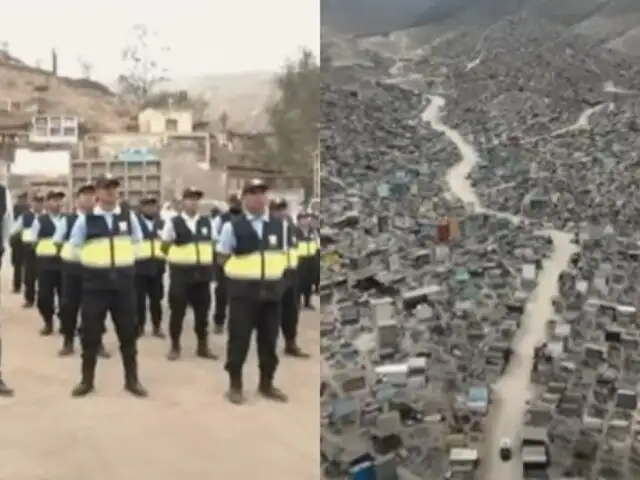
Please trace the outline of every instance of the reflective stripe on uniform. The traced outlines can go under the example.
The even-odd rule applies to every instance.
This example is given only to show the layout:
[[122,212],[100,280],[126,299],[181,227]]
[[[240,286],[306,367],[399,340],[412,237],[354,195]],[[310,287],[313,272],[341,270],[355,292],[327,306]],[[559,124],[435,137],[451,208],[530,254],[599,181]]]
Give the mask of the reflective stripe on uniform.
[[312,256],[316,254],[318,250],[318,246],[316,240],[309,240],[307,241],[303,240],[298,242],[297,254],[300,258]]
[[21,235],[21,239],[23,243],[35,243],[35,238],[30,228],[25,228],[24,230],[23,228]]
[[77,258],[74,254],[73,248],[70,243],[65,243],[62,247],[60,254],[60,256],[64,261],[71,262],[77,261]]
[[245,255],[232,255],[224,265],[224,272],[229,279],[248,280],[277,280],[282,278],[287,267],[287,259],[285,253],[279,250],[269,250],[262,252],[257,252]]
[[299,261],[299,257],[297,249],[295,246],[290,247],[292,248],[287,249],[285,254],[286,260],[286,267],[289,268],[296,268],[298,265]]
[[159,239],[149,239],[144,241],[137,247],[136,256],[136,260],[144,260],[154,258],[161,259],[165,258],[161,250],[161,243]]
[[124,236],[105,237],[92,239],[87,241],[82,248],[80,254],[80,260],[83,265],[90,268],[100,268],[127,267],[135,265],[135,249],[130,236]]
[[183,265],[211,265],[213,261],[213,242],[195,242],[182,245],[170,245],[167,259],[170,264]]
[[58,249],[52,238],[48,238],[44,239],[40,239],[37,243],[35,251],[36,255],[40,257],[55,257],[58,253]]

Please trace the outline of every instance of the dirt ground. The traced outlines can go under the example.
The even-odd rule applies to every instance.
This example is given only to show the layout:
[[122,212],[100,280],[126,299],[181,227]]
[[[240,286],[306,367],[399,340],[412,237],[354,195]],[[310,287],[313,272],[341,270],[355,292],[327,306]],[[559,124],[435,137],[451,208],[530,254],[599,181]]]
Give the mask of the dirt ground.
[[[59,336],[43,338],[37,334],[41,324],[36,310],[21,310],[21,297],[7,292],[9,272],[6,267],[2,273],[1,315],[3,343],[3,371],[6,382],[17,391],[14,399],[0,399],[0,480],[137,480],[144,478],[159,480],[260,478],[266,480],[287,478],[316,480],[319,461],[318,393],[319,389],[318,345],[319,315],[306,313],[301,320],[300,344],[315,356],[310,361],[282,358],[277,384],[291,396],[289,405],[273,404],[256,396],[253,387],[256,383],[257,371],[255,357],[251,358],[246,369],[246,382],[251,401],[240,408],[224,401],[226,380],[221,361],[211,362],[196,359],[191,353],[195,341],[190,324],[184,333],[185,349],[183,361],[171,363],[165,359],[166,342],[147,336],[139,342],[141,380],[151,393],[148,399],[133,399],[122,390],[121,365],[112,327],[106,342],[114,357],[98,364],[96,393],[84,399],[70,398],[70,391],[78,379],[79,357],[60,359],[55,355],[60,344]],[[224,337],[212,337],[216,353],[224,353]]]

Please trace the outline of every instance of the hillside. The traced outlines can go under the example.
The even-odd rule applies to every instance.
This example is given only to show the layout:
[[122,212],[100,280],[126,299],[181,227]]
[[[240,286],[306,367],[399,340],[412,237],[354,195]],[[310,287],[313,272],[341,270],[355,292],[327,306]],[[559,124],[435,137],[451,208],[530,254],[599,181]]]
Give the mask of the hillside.
[[360,35],[365,34],[380,34],[413,28],[414,35],[416,28],[446,28],[451,30],[462,27],[485,28],[507,17],[521,13],[526,13],[565,28],[567,34],[587,35],[603,46],[620,50],[629,55],[640,55],[640,2],[636,0],[519,0],[404,0],[393,2],[393,13],[377,5],[383,0],[368,2],[364,0],[322,0],[323,15],[322,22],[328,31],[344,34]]
[[[93,81],[54,76],[48,71],[29,66],[17,59],[4,55],[0,59],[0,101],[5,105],[9,102],[18,102],[22,109],[32,110],[38,105],[44,111],[56,114],[71,114],[79,116],[91,130],[110,132],[123,130],[134,112],[119,103],[113,92],[103,85]],[[17,127],[24,121],[25,115],[2,114],[2,124],[9,127],[14,121]]]
[[265,113],[265,107],[274,96],[274,80],[275,72],[248,72],[239,74],[217,75],[210,75],[194,78],[176,79],[167,83],[163,88],[179,90],[187,90],[190,94],[207,99],[209,107],[205,115],[207,119],[213,121],[213,128],[217,126],[217,120],[222,112],[226,111],[229,115],[229,125],[232,129],[247,131],[258,131],[266,128],[267,120]]

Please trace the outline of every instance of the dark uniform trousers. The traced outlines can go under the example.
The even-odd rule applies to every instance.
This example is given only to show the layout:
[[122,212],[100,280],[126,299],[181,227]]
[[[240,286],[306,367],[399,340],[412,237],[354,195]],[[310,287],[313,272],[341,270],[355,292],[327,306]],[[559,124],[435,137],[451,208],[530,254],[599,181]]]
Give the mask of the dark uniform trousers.
[[68,244],[70,233],[78,218],[78,214],[71,214],[67,216],[67,229],[61,254],[62,258],[62,293],[60,313],[62,332],[65,344],[72,344],[78,329],[78,318],[81,304],[83,287],[83,267],[75,258],[71,258],[70,252]]
[[19,233],[12,235],[10,240],[11,256],[11,262],[13,270],[12,281],[12,290],[16,293],[21,291],[23,280],[24,256],[24,247]]
[[187,307],[191,307],[193,311],[195,333],[199,343],[199,348],[206,347],[207,341],[209,312],[211,307],[211,283],[213,276],[213,243],[211,239],[211,223],[209,219],[202,217],[197,220],[195,233],[191,231],[185,221],[180,215],[172,219],[175,238],[168,255],[168,261],[170,268],[169,305],[170,310],[169,333],[173,350],[179,349]]
[[134,272],[133,249],[129,232],[131,231],[129,211],[124,209],[120,214],[116,215],[111,229],[103,216],[87,214],[86,219],[86,239],[81,255],[83,267],[83,283],[80,336],[82,349],[82,367],[83,383],[93,383],[95,368],[105,327],[106,315],[110,313],[120,346],[126,382],[137,382],[137,326],[134,285]]
[[300,231],[298,245],[298,282],[300,299],[303,306],[308,307],[311,305],[311,296],[314,285],[317,285],[317,274],[318,268],[316,264],[319,252],[317,239],[311,234]]
[[35,219],[35,213],[28,211],[22,215],[22,221],[23,267],[24,296],[25,304],[32,305],[35,303],[36,288],[37,270],[35,250],[35,239],[31,239],[31,228]]
[[155,330],[160,330],[162,317],[162,300],[164,296],[164,284],[165,262],[162,256],[158,235],[163,226],[163,221],[159,219],[150,219],[154,223],[150,229],[146,218],[140,218],[139,222],[141,226],[144,238],[143,244],[138,247],[138,259],[136,263],[135,289],[136,293],[136,303],[139,335],[144,333],[147,320],[147,300],[152,325]]
[[[21,289],[23,280],[23,260],[24,256],[23,252],[24,248],[22,242],[22,232],[16,232],[9,238],[9,243],[11,250],[11,264],[13,269],[12,284],[12,289],[14,293],[18,293]],[[24,205],[19,204],[14,206],[13,217],[14,222],[29,209]],[[0,204],[4,203],[2,198],[0,198]],[[4,205],[5,213],[6,211],[6,205]]]
[[281,314],[281,327],[283,336],[287,347],[294,347],[296,343],[299,315],[298,281],[297,262],[297,240],[298,232],[295,226],[287,222],[285,230],[287,237],[286,243],[288,248],[285,253],[286,263],[286,269],[284,273],[284,277],[285,289],[282,297]]
[[[277,354],[277,342],[281,320],[282,297],[285,287],[283,276],[285,264],[283,230],[282,221],[270,218],[263,226],[263,234],[260,238],[247,218],[242,216],[232,222],[236,244],[231,256],[225,263],[225,271],[228,281],[229,303],[229,319],[227,345],[227,357],[225,368],[229,375],[232,388],[242,388],[242,371],[247,358],[253,330],[257,333],[257,348],[261,386],[271,386],[279,361]],[[266,271],[277,271],[279,266],[279,277],[266,278]],[[252,274],[247,279],[248,271]]]
[[56,226],[51,217],[47,214],[43,214],[38,217],[40,227],[35,251],[37,264],[38,280],[37,306],[46,328],[49,329],[53,328],[53,318],[56,311],[56,304],[60,308],[61,300],[61,292],[62,284],[61,263],[57,247],[53,242],[53,236],[56,230]]
[[[216,326],[223,327],[227,318],[228,300],[228,291],[226,278],[222,266],[217,263],[214,267],[215,278],[216,280],[214,310],[213,321]],[[231,221],[237,217],[229,212],[225,212],[220,217],[220,229],[219,234],[225,223]]]

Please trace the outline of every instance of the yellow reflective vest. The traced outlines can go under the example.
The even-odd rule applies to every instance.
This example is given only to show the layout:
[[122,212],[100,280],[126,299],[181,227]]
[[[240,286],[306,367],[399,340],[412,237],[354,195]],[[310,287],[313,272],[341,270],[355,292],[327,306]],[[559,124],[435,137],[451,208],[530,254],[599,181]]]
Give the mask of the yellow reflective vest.
[[210,282],[213,277],[214,244],[212,238],[212,223],[209,217],[199,217],[195,224],[195,231],[191,230],[182,216],[178,215],[170,220],[174,231],[174,240],[168,249],[167,259],[170,269],[170,273],[173,281],[196,282]]
[[38,217],[38,229],[35,247],[35,252],[37,259],[39,269],[46,270],[54,270],[60,268],[59,248],[54,242],[53,238],[56,230],[56,224],[50,214],[43,214]]
[[284,230],[281,220],[271,219],[263,223],[262,236],[258,236],[251,223],[244,215],[231,223],[235,240],[235,246],[234,250],[224,265],[224,271],[228,281],[228,293],[230,297],[254,299],[260,301],[279,301],[284,291],[285,285],[284,276],[287,265],[287,259],[283,234]]
[[85,216],[86,228],[86,238],[80,252],[80,262],[83,268],[84,288],[109,289],[126,289],[131,288],[134,276],[135,254],[135,248],[131,236],[131,215],[129,209],[124,209],[114,216],[113,224],[109,225],[104,216],[90,213]]
[[32,232],[32,226],[36,216],[33,211],[26,211],[22,216],[22,229],[20,233],[21,237],[21,241],[25,244],[31,245],[36,242]]
[[139,216],[139,221],[143,235],[144,240],[141,244],[137,246],[136,257],[136,274],[150,276],[163,275],[165,267],[165,257],[159,236],[159,233],[163,226],[163,222],[160,218],[156,218],[149,220],[142,216]]

